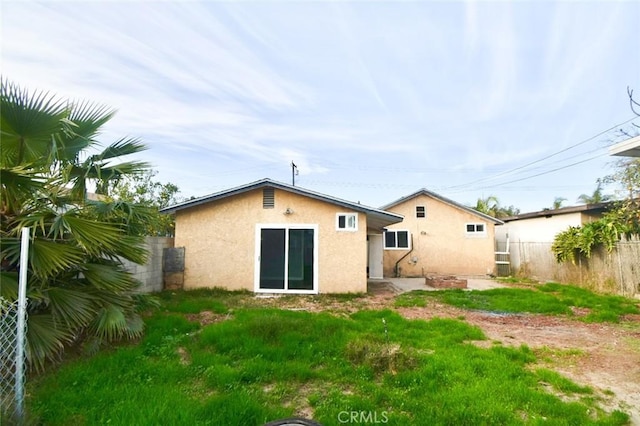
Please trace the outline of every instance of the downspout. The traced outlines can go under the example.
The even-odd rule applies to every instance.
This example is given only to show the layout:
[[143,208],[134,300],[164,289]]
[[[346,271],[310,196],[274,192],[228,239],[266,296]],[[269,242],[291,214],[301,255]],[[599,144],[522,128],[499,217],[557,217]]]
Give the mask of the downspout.
[[412,253],[414,249],[413,238],[413,233],[411,233],[411,250],[409,251],[396,262],[394,267],[395,277],[398,278],[399,276],[399,268],[398,266],[400,262],[410,254]]

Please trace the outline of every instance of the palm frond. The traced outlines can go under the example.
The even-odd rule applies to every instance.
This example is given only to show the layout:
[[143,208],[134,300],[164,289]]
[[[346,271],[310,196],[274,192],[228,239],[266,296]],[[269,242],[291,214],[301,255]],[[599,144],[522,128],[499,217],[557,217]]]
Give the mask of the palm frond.
[[51,137],[62,130],[61,122],[68,114],[65,102],[46,92],[37,92],[33,94],[2,78],[0,82],[0,100],[2,143],[1,164],[14,166],[32,162],[40,162],[51,157]]
[[88,294],[78,289],[59,287],[50,287],[44,291],[53,317],[57,323],[63,322],[68,328],[83,328],[87,326],[96,315],[96,305],[94,299]]
[[42,177],[28,166],[6,167],[2,166],[0,169],[0,210],[5,214],[19,210],[21,203],[25,198],[30,197],[39,192],[43,189],[44,185]]
[[62,271],[71,268],[76,264],[82,261],[83,257],[83,253],[81,249],[70,244],[65,244],[37,238],[32,241],[30,248],[30,258],[29,258],[31,269],[36,276],[44,279]]
[[70,105],[70,111],[69,120],[76,124],[78,133],[87,137],[93,136],[99,133],[99,129],[109,121],[112,119],[116,112],[116,110],[112,108],[85,100],[83,101],[75,102]]
[[97,337],[111,341],[113,341],[121,338],[126,335],[128,326],[126,317],[123,309],[115,305],[106,305],[99,310],[95,319],[90,328]]
[[110,223],[100,222],[86,218],[77,216],[74,212],[68,212],[61,216],[61,221],[63,221],[64,225],[78,245],[89,254],[94,256],[98,256],[103,253],[110,253],[117,252],[123,233],[118,227]]
[[27,341],[27,358],[32,366],[39,371],[43,371],[46,360],[55,361],[63,350],[65,345],[73,340],[74,335],[70,330],[60,326],[50,314],[36,314],[30,313],[28,318]]
[[118,256],[128,260],[137,264],[145,264],[148,258],[148,251],[145,246],[143,237],[132,235],[125,235],[120,238],[121,244],[117,253]]
[[146,145],[138,138],[121,138],[121,139],[113,143],[98,154],[93,157],[92,161],[101,161],[105,160],[133,154],[141,152],[147,149]]
[[105,106],[91,103],[86,101],[82,101],[77,103],[70,103],[68,107],[70,111],[65,132],[65,138],[58,153],[58,158],[64,162],[76,162],[81,152],[96,143],[95,136],[99,134],[100,128],[110,120],[116,111]]
[[98,289],[118,292],[131,291],[136,288],[138,284],[130,273],[123,270],[117,269],[117,264],[113,262],[108,264],[86,263],[82,265],[82,273],[87,282],[92,286]]
[[100,165],[94,165],[86,169],[85,170],[85,178],[89,179],[105,181],[118,180],[131,175],[142,173],[149,168],[149,163],[141,161],[129,161],[127,162],[122,162],[111,165],[112,164]]
[[17,272],[8,272],[2,271],[0,274],[0,278],[2,285],[0,285],[0,298],[11,301],[14,301],[18,299],[18,289],[19,285],[18,274]]

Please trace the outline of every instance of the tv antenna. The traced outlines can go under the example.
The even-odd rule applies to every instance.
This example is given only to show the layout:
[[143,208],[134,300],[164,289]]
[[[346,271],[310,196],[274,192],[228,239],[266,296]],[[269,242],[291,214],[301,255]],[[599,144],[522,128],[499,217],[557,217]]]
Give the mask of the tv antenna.
[[292,173],[292,186],[295,186],[295,176],[299,174],[297,165],[292,161],[291,163]]

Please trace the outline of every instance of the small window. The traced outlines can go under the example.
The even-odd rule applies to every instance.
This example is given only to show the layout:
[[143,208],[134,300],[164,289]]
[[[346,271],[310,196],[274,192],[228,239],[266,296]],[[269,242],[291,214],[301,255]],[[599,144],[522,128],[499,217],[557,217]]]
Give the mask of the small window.
[[410,237],[409,231],[405,230],[388,230],[384,232],[384,248],[390,250],[396,249],[403,250],[410,248]]
[[425,218],[426,216],[426,210],[425,206],[416,206],[416,217],[419,218]]
[[358,217],[356,213],[338,213],[336,216],[336,229],[339,231],[358,231],[357,217]]
[[480,236],[486,234],[485,225],[486,224],[480,223],[470,223],[466,224],[466,234],[469,235],[476,235]]
[[266,209],[274,208],[275,204],[275,201],[274,188],[264,188],[263,191],[263,208]]

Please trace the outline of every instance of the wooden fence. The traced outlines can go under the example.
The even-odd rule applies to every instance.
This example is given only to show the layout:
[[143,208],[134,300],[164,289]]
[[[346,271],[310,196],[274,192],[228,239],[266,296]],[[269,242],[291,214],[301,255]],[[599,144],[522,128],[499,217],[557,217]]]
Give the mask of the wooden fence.
[[529,277],[543,281],[550,280],[566,283],[573,283],[600,292],[613,293],[630,297],[640,297],[640,238],[636,237],[631,239],[620,241],[610,253],[603,247],[596,248],[589,259],[579,256],[574,263],[557,263],[551,249],[552,243],[511,242],[511,263],[512,269],[517,275]]

